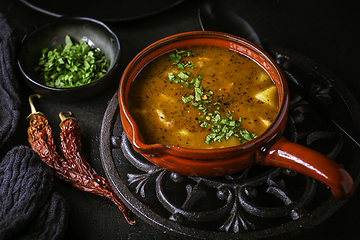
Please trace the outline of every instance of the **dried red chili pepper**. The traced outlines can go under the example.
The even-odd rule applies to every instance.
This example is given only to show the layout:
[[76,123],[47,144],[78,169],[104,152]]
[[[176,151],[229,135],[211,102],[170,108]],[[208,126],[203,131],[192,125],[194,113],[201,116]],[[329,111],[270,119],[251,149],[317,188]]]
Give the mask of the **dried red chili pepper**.
[[60,157],[56,149],[52,135],[52,130],[48,123],[46,118],[43,113],[37,112],[33,104],[32,99],[34,97],[42,98],[39,94],[34,94],[29,97],[29,101],[31,109],[31,114],[26,118],[29,122],[30,125],[28,129],[28,140],[32,148],[40,157],[45,163],[55,170],[55,175],[61,178],[63,172],[66,172],[67,170],[71,170],[70,166]]
[[72,182],[72,185],[84,191],[90,192],[106,197],[115,203],[124,214],[125,217],[128,222],[133,225],[135,222],[129,219],[125,208],[122,202],[114,192],[109,182],[104,178],[97,174],[93,168],[86,162],[84,157],[81,151],[81,134],[80,127],[75,119],[70,117],[65,118],[64,114],[72,114],[69,112],[63,112],[59,114],[61,121],[60,125],[61,131],[60,135],[61,141],[61,148],[64,154],[65,158],[71,167],[75,167],[79,173],[81,173],[84,181],[80,182]]
[[[26,118],[30,123],[28,130],[28,140],[33,150],[38,153],[42,161],[46,163],[55,170],[55,176],[70,183],[73,186],[83,191],[90,192],[107,198],[114,202],[122,212],[126,220],[129,224],[134,225],[135,221],[131,220],[128,215],[127,210],[119,198],[114,192],[109,182],[104,178],[97,174],[93,168],[86,162],[81,150],[81,140],[80,127],[74,118],[65,118],[64,116],[65,112],[59,114],[61,120],[60,127],[62,131],[60,134],[61,142],[61,148],[64,154],[66,161],[58,154],[53,140],[51,128],[46,118],[41,112],[37,112],[33,104],[32,99],[35,96],[39,98],[42,96],[34,94],[29,97],[29,101],[32,113]],[[66,112],[68,114],[72,113]]]

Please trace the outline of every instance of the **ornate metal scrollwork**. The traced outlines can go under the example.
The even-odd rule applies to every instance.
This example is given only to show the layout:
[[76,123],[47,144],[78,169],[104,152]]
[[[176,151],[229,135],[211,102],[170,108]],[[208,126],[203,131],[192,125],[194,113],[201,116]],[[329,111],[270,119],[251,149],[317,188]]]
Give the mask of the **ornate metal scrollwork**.
[[[155,189],[157,200],[169,214],[168,219],[182,225],[191,225],[191,222],[214,222],[219,231],[237,233],[266,228],[274,226],[274,222],[279,223],[300,219],[306,212],[306,207],[312,200],[316,192],[317,184],[313,179],[285,169],[276,168],[252,167],[233,175],[215,178],[188,177],[166,171],[152,164],[134,152],[124,133],[123,132],[121,145],[124,155],[132,165],[144,173],[127,173],[129,185],[135,189],[135,193],[145,198],[147,193],[146,189]],[[287,129],[285,133],[291,141],[308,145],[331,138],[336,139],[326,154],[333,159],[340,152],[342,145],[341,135],[334,129],[317,130],[311,127],[307,127],[301,130],[302,125],[310,123],[316,127],[313,120],[314,110],[305,100],[294,94],[291,100]],[[331,104],[331,90],[329,86],[323,86],[315,82],[311,86],[311,93]],[[278,53],[277,60],[282,67],[288,81],[293,81],[297,84],[303,84],[288,69],[292,63],[285,57]],[[183,192],[182,201],[174,201],[167,186],[169,181],[172,181],[171,188],[179,188],[176,192]],[[205,205],[205,202],[218,202],[212,207],[204,209],[198,206]],[[294,181],[296,181],[297,190],[296,194],[289,193],[289,189],[293,188]],[[155,188],[147,187],[155,183]]]
[[[217,227],[223,231],[236,233],[250,230],[258,228],[255,218],[267,218],[270,223],[272,218],[282,218],[288,216],[290,220],[296,220],[302,216],[304,207],[310,202],[314,195],[316,190],[316,182],[308,177],[303,176],[305,186],[302,195],[295,199],[288,195],[287,191],[286,180],[281,176],[294,177],[299,174],[288,170],[277,168],[269,168],[260,170],[255,167],[249,168],[235,175],[209,179],[210,178],[190,177],[182,176],[178,174],[169,172],[153,165],[143,158],[138,156],[134,153],[130,144],[125,134],[122,134],[122,149],[129,161],[144,173],[137,174],[131,173],[127,173],[129,185],[135,188],[135,193],[145,198],[147,185],[155,184],[156,195],[159,202],[170,214],[169,219],[181,224],[185,221],[205,222],[214,221],[224,221]],[[174,203],[167,192],[166,181],[171,181],[180,187],[185,187],[186,196],[181,204]],[[213,201],[209,198],[217,198],[217,202],[222,200],[223,204],[216,208],[208,210],[200,211],[195,207],[199,201]],[[271,195],[281,201],[283,205],[275,206],[261,206],[255,203],[261,201],[259,198],[265,198],[264,195]],[[207,191],[208,188],[216,191]],[[251,219],[246,216],[251,214]],[[186,184],[180,184],[186,182]]]
[[[145,221],[167,232],[198,239],[210,238],[215,239],[230,239],[234,238],[255,239],[279,235],[292,235],[301,232],[301,228],[313,227],[325,219],[343,204],[333,198],[328,188],[308,177],[289,170],[271,167],[254,166],[236,174],[214,178],[186,177],[157,167],[135,152],[117,120],[119,112],[116,93],[105,114],[103,122],[101,151],[104,168],[117,193],[132,211]],[[357,161],[357,155],[350,151],[341,133],[320,114],[298,95],[290,91],[290,102],[287,125],[284,134],[288,140],[304,145],[319,151],[342,164],[351,165],[353,161]],[[275,48],[270,50],[276,61],[282,68],[287,80],[301,85],[324,102],[347,114],[358,105],[345,97],[346,92],[339,82],[331,79],[315,64],[297,54]],[[345,94],[339,97],[335,91]],[[157,208],[147,208],[148,204]]]

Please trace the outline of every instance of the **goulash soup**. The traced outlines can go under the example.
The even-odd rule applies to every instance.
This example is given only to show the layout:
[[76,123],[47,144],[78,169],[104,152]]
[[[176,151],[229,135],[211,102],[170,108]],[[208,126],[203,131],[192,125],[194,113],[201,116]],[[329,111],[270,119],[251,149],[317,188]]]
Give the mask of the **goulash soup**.
[[279,110],[279,98],[277,88],[269,76],[260,66],[250,59],[236,52],[224,48],[209,46],[197,46],[175,51],[157,58],[146,66],[142,70],[131,85],[128,101],[128,108],[137,125],[146,144],[153,144],[157,143],[195,149],[209,149],[230,147],[245,143],[262,134],[273,122]]

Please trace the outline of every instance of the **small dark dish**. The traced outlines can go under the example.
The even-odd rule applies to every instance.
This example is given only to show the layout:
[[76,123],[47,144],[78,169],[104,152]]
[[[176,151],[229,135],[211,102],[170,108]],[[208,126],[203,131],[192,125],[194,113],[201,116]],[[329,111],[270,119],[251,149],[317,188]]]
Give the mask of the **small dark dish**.
[[[110,84],[112,80],[117,80],[115,77],[119,63],[120,55],[120,44],[116,34],[109,29],[106,25],[99,21],[92,19],[91,18],[64,18],[38,27],[33,31],[26,35],[22,41],[18,50],[17,63],[24,80],[31,89],[45,97],[65,102],[76,101],[87,98],[99,93],[103,90]],[[49,87],[45,85],[44,81],[40,79],[38,73],[34,70],[38,63],[39,59],[44,48],[51,50],[58,48],[59,44],[65,45],[65,36],[68,35],[75,41],[84,40],[92,47],[99,48],[105,54],[106,58],[110,60],[110,67],[105,75],[89,84],[77,87],[67,88],[59,88]]]

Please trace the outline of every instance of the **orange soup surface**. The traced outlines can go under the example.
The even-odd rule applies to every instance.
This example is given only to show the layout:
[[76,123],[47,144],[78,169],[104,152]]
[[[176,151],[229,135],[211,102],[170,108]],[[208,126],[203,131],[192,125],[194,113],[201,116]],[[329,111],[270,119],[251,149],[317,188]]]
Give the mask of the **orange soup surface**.
[[174,51],[159,57],[144,67],[132,84],[130,89],[127,106],[131,115],[134,119],[146,144],[153,144],[157,143],[195,149],[209,149],[230,147],[245,143],[260,135],[269,127],[276,117],[279,110],[279,98],[277,88],[269,76],[260,66],[250,59],[238,53],[225,48],[209,46],[197,46]]

